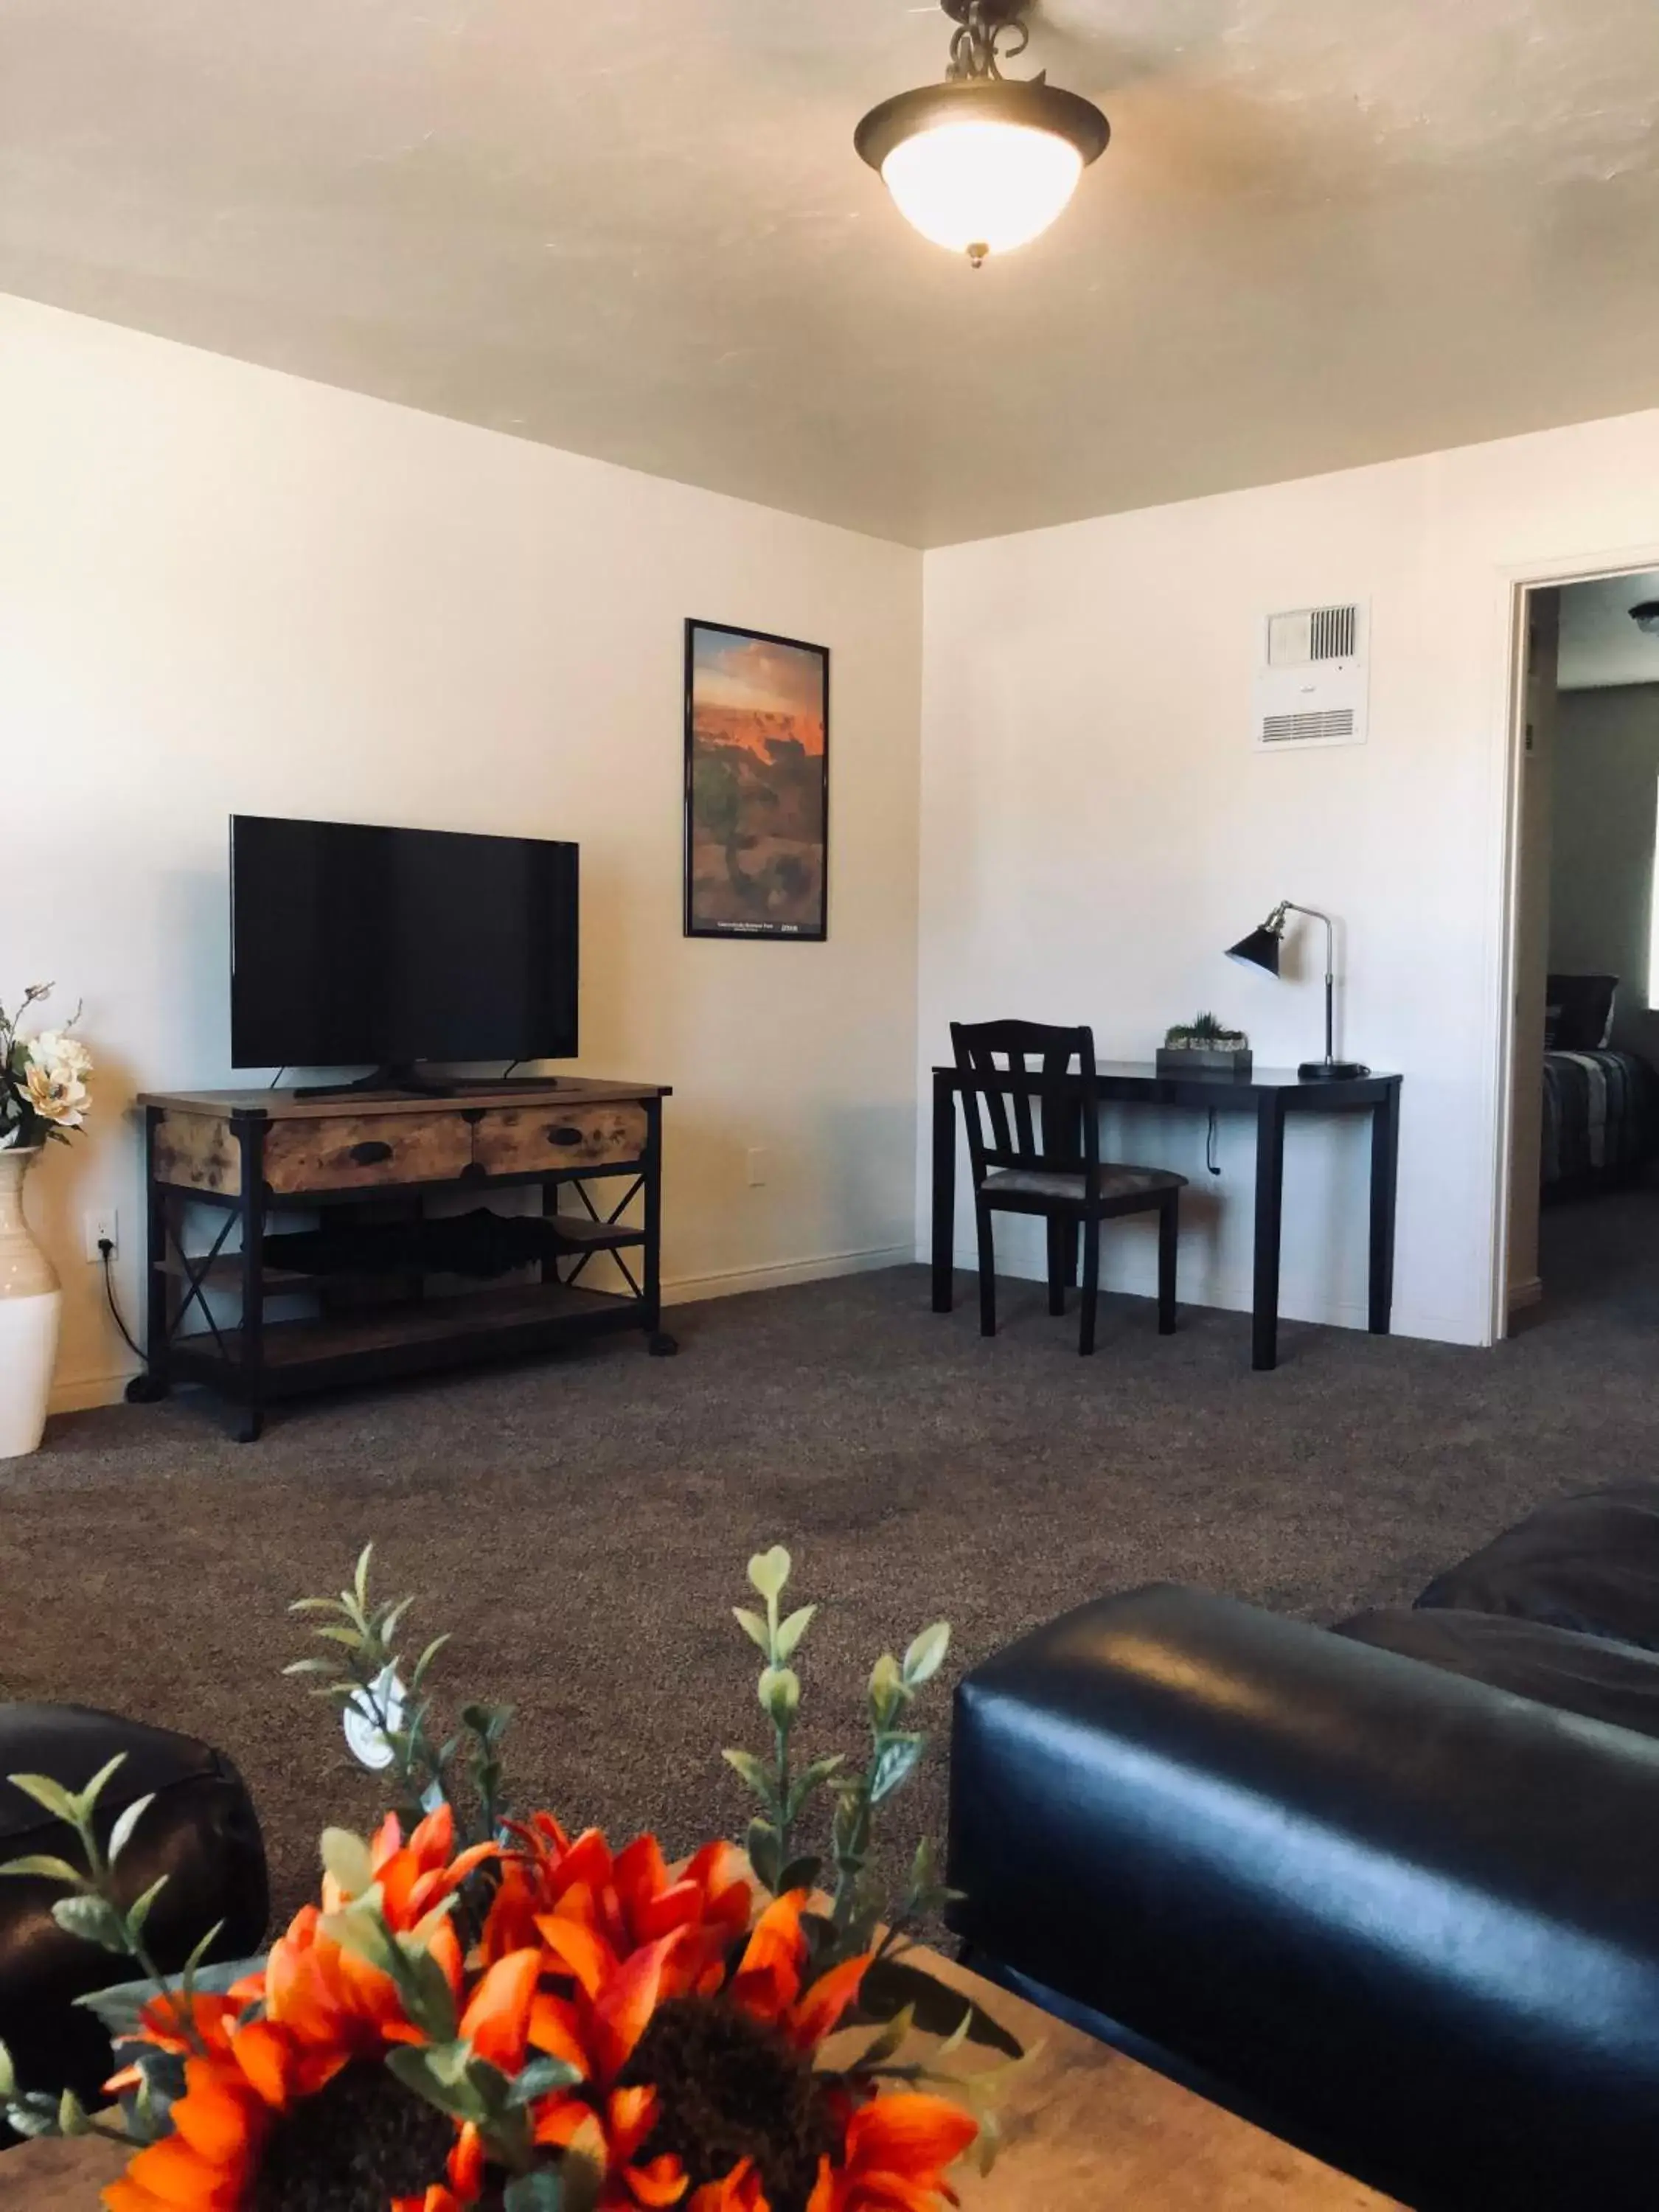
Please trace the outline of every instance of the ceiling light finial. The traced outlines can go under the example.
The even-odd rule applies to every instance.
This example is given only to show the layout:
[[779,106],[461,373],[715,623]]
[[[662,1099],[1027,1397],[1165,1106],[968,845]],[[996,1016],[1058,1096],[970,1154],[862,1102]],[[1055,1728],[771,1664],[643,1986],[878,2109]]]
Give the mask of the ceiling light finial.
[[949,249],[965,252],[976,269],[992,252],[1009,251],[1044,232],[1068,204],[1083,169],[1103,152],[1110,137],[1107,118],[1088,100],[1048,84],[1045,72],[1030,80],[1005,80],[1000,64],[1025,51],[1030,35],[1025,15],[1031,0],[939,0],[944,12],[956,22],[945,82],[899,94],[869,112],[858,126],[854,143],[861,157],[881,174],[901,212],[924,236]]

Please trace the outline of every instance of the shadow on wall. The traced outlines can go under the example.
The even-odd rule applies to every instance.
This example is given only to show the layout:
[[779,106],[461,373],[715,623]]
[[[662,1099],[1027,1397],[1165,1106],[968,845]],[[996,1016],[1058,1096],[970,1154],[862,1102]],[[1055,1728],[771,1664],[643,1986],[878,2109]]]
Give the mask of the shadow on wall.
[[228,828],[226,857],[220,871],[168,871],[162,876],[160,899],[163,933],[162,974],[157,978],[170,1010],[171,1026],[166,1048],[170,1066],[148,1071],[144,1088],[166,1089],[226,1085],[235,1080],[230,1060],[230,990],[231,966]]
[[827,1255],[886,1258],[899,1251],[908,1257],[915,1251],[916,1113],[914,1104],[906,1101],[872,1106],[838,1102],[803,1132],[802,1158],[815,1158],[823,1165],[823,1180],[813,1210],[828,1231]]
[[145,1262],[142,1119],[132,1102],[142,1089],[229,1081],[229,944],[228,865],[219,870],[167,870],[158,878],[156,939],[143,948],[163,1019],[141,1036],[134,1032],[131,1008],[112,1002],[94,974],[86,978],[85,1008],[78,1030],[94,1056],[93,1108],[83,1136],[70,1148],[55,1146],[31,1178],[27,1200],[31,1220],[58,1270],[64,1293],[52,1401],[55,1411],[108,1400],[138,1364],[110,1318],[101,1264],[86,1257],[85,1218],[114,1209],[118,1218],[118,1249],[112,1270],[115,1292],[128,1327],[141,1342]]
[[[796,1112],[787,1124],[770,1123],[747,1102],[737,1114],[686,1093],[672,1100],[665,1121],[665,1290],[683,1296],[711,1296],[845,1271],[842,1266],[896,1264],[914,1257],[914,1110],[908,1102],[874,1107],[828,1101],[812,1112]],[[678,1207],[687,1224],[677,1235],[677,1189],[695,1192],[695,1205]],[[759,1152],[760,1183],[750,1182],[750,1148]]]
[[92,1402],[89,1395],[111,1395],[116,1381],[137,1367],[109,1316],[102,1264],[86,1258],[85,1216],[115,1210],[118,1217],[118,1250],[113,1269],[117,1294],[130,1328],[135,1328],[143,1268],[143,1200],[138,1146],[129,1103],[140,1080],[125,1060],[100,1048],[95,1024],[83,1020],[76,1028],[94,1054],[93,1103],[85,1128],[68,1145],[49,1142],[25,1186],[25,1206],[31,1224],[58,1271],[64,1294],[52,1401]]

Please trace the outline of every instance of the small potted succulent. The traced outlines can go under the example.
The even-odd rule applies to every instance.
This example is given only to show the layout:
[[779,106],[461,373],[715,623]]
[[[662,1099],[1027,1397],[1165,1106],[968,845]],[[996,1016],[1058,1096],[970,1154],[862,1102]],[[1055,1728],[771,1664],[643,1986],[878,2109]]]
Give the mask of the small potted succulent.
[[1225,1026],[1210,1012],[1200,1012],[1191,1022],[1171,1026],[1156,1055],[1158,1073],[1181,1074],[1203,1073],[1250,1074],[1254,1062],[1248,1036],[1243,1031]]

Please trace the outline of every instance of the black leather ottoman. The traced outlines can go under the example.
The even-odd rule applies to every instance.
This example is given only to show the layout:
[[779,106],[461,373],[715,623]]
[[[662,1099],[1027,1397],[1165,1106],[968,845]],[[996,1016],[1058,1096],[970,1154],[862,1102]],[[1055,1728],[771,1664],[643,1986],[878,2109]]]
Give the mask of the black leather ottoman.
[[1418,1608],[1384,1608],[1334,1633],[1204,1593],[1160,1585],[1083,1607],[997,1655],[959,1686],[952,1751],[950,1881],[967,1894],[952,1916],[975,1966],[1424,2212],[1474,2207],[1651,2211],[1659,2142],[1659,1490],[1566,1501],[1436,1580]]
[[[264,1940],[269,1908],[264,1850],[248,1792],[228,1759],[192,1739],[79,1707],[0,1704],[0,1776],[34,1771],[79,1790],[118,1751],[126,1757],[100,1799],[100,1827],[108,1828],[128,1803],[155,1793],[118,1863],[123,1887],[136,1897],[165,1874],[168,1881],[151,1914],[147,1930],[161,1966],[174,1972],[215,1923],[224,1923],[210,1956],[230,1960],[252,1954]],[[0,1880],[0,2035],[11,2051],[21,2087],[53,2092],[67,2087],[94,2103],[112,2066],[109,2042],[96,2018],[72,2001],[80,1995],[137,1977],[137,1968],[64,1932],[51,1917],[61,1886],[28,1875]],[[40,1852],[77,1860],[75,1837],[24,1794],[0,1778],[0,1863]]]
[[1420,1609],[1455,1608],[1548,1625],[1566,1632],[1659,1651],[1659,1486],[1644,1484],[1607,1488],[1549,1504],[1432,1581],[1416,1602]]

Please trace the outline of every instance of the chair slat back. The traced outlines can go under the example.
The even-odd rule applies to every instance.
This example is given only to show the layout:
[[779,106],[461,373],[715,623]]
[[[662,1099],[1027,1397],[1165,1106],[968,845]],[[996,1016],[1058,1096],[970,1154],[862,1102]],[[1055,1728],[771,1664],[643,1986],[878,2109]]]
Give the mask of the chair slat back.
[[951,1026],[955,1065],[963,1079],[964,1117],[975,1185],[993,1169],[1040,1169],[1050,1171],[1091,1172],[1098,1165],[1098,1113],[1094,1043],[1091,1029],[1008,1020]]

